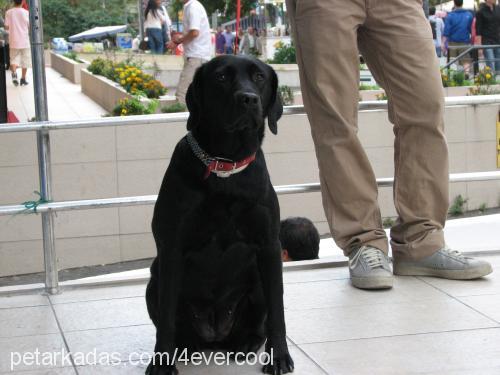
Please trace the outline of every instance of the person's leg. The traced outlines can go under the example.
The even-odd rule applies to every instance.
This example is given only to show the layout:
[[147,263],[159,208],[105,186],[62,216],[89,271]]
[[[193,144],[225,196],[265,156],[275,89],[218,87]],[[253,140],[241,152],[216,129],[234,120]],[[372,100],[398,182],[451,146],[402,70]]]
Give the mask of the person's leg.
[[287,5],[296,47],[304,104],[309,120],[317,154],[324,209],[333,238],[346,255],[364,245],[370,245],[387,253],[388,245],[377,200],[378,192],[375,177],[365,152],[357,136],[357,125],[359,74],[359,61],[357,45],[357,27],[365,21],[365,0],[288,0]]
[[176,92],[176,98],[179,103],[185,104],[185,97],[187,93],[188,88],[192,81],[197,68],[203,64],[203,60],[199,58],[188,58],[184,57],[184,66],[181,72]]
[[[391,243],[394,257],[401,259],[420,259],[430,255],[444,247],[443,229],[448,209],[448,153],[444,130],[443,110],[444,102],[438,60],[436,56],[431,31],[418,1],[394,0],[376,2],[368,11],[368,19],[360,33],[360,45],[364,56],[377,81],[385,88],[389,102],[389,118],[394,125],[395,139],[395,168],[394,201],[399,216],[396,224],[391,230]],[[393,17],[391,12],[398,8],[398,17]]]
[[17,75],[17,70],[19,66],[20,62],[20,50],[12,48],[10,48],[10,67],[12,79],[12,84],[13,82],[14,86],[18,86],[20,84],[19,83]]
[[365,152],[357,136],[357,120],[359,93],[359,57],[357,45],[357,29],[366,19],[365,0],[346,1],[342,0],[288,0],[287,4],[296,46],[304,104],[310,123],[318,161],[324,209],[333,238],[349,259],[349,269],[352,285],[364,289],[379,289],[393,287],[393,278],[387,256],[388,246],[377,200],[378,192],[375,177]]
[[162,29],[155,29],[155,43],[156,47],[155,49],[156,54],[163,54],[164,50],[164,37],[163,39]]
[[500,74],[500,48],[496,48],[492,51],[494,51],[495,65],[494,63],[495,70],[495,74]]
[[146,33],[148,40],[148,46],[151,52],[151,53],[155,53],[155,41],[153,35],[153,29],[149,28],[146,29]]
[[486,49],[483,49],[483,52],[486,65],[492,70],[496,69],[495,68],[495,64],[494,61],[495,57],[494,50],[490,48]]

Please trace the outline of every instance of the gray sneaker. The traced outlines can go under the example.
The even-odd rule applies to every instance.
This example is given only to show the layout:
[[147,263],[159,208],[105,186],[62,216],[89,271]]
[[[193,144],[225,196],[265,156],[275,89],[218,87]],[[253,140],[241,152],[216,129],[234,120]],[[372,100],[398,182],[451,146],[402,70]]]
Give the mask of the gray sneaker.
[[392,288],[393,284],[393,277],[388,257],[379,249],[369,246],[361,246],[360,248],[352,252],[349,256],[349,268],[352,285],[361,289],[385,289]]
[[429,276],[459,280],[465,280],[476,279],[487,275],[492,272],[492,268],[491,264],[485,261],[465,256],[458,251],[449,249],[447,246],[432,255],[418,261],[402,261],[394,260],[394,275],[417,276]]

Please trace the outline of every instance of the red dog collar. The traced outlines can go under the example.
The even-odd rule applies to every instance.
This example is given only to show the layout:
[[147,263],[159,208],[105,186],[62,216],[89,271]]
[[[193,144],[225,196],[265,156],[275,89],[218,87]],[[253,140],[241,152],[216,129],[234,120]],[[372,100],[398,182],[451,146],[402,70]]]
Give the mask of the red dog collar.
[[247,168],[256,158],[256,154],[255,153],[248,157],[240,161],[236,162],[224,158],[212,157],[202,149],[190,131],[186,137],[193,152],[207,167],[204,177],[206,180],[210,175],[210,173],[214,173],[221,178],[226,178],[232,175],[240,172]]
[[225,178],[229,177],[233,174],[239,173],[245,169],[251,163],[256,159],[256,155],[254,154],[238,162],[227,161],[227,159],[216,158],[211,161],[207,166],[206,172],[204,176],[205,179],[209,177],[210,173],[215,173],[218,177]]

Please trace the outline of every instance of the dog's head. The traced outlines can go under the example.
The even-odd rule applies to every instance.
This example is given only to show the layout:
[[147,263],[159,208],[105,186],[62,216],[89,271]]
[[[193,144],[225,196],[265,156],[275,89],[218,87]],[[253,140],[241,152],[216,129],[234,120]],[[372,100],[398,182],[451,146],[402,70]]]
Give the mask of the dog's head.
[[188,121],[188,130],[205,132],[210,131],[221,135],[225,133],[234,133],[244,131],[254,131],[263,135],[266,117],[270,129],[273,133],[277,134],[277,122],[281,116],[283,110],[278,91],[278,81],[276,73],[270,66],[254,58],[230,56],[219,56],[204,64],[196,71],[193,81],[189,87],[186,98],[186,103],[190,113]]

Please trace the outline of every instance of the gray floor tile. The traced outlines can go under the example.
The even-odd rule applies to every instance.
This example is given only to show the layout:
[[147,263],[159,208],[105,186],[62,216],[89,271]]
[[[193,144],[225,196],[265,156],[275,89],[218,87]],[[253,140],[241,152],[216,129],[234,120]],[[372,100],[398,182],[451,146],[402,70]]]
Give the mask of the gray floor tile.
[[[41,353],[47,353],[60,352],[64,347],[64,343],[60,334],[49,334],[47,335],[41,335],[17,337],[0,338],[0,373],[5,372],[11,372],[11,366],[16,363],[11,363],[11,357],[16,361],[18,352],[21,356],[25,353],[33,353],[37,350]],[[58,367],[62,367],[63,363],[61,361],[54,363],[45,363],[44,367],[31,365],[27,362],[14,366],[12,366],[15,371],[34,370],[39,371],[45,371],[51,368]]]
[[339,375],[408,375],[412,374],[441,375],[500,375],[500,329],[484,329],[485,330],[451,332],[434,334],[415,335],[322,343],[301,345],[301,348],[330,374]]
[[500,293],[495,295],[472,296],[464,297],[459,297],[458,299],[468,305],[484,314],[500,323]]
[[370,291],[362,290],[353,287],[348,279],[287,284],[285,286],[285,309],[292,310],[300,310],[314,308],[341,307],[378,304],[383,303],[393,303],[433,299],[439,299],[448,298],[446,295],[425,283],[412,277],[400,277],[395,279],[394,288],[389,290]]
[[283,276],[284,283],[301,283],[315,281],[323,281],[341,279],[349,279],[349,270],[345,267],[339,267],[335,268],[325,268],[309,270],[284,271]]
[[79,375],[90,375],[99,374],[108,375],[106,374],[113,375],[117,374],[124,375],[144,375],[147,366],[133,365],[130,363],[119,363],[121,364],[107,366],[103,365],[91,366],[78,367],[78,371]]
[[12,372],[4,373],[0,373],[2,375],[7,374],[28,375],[76,375],[76,372],[73,367],[65,367],[61,368],[43,369],[42,369],[30,371]]
[[63,331],[86,330],[113,327],[120,327],[147,324],[151,323],[147,311],[144,297],[129,298],[105,300],[60,304],[54,305],[55,310]]
[[287,310],[286,315],[288,337],[296,344],[363,338],[409,334],[492,327],[498,326],[496,323],[467,307],[455,300],[449,298],[442,301],[432,300],[398,303],[378,304],[358,306],[303,310]]
[[37,294],[32,295],[22,295],[4,296],[0,296],[0,309],[7,308],[12,308],[34,306],[44,306],[48,305],[48,300],[45,295]]
[[[260,365],[240,365],[230,362],[229,366],[226,364],[218,365],[214,364],[208,365],[204,364],[195,366],[191,364],[178,363],[178,368],[181,375],[241,375],[262,374]],[[127,375],[138,374],[143,374],[146,366],[135,363],[121,363],[120,365],[114,366],[99,366],[91,367],[89,366],[78,368],[79,375],[102,374],[123,374]],[[300,350],[295,347],[290,347],[290,351],[295,363],[295,374],[321,375],[326,374]]]
[[34,335],[54,333],[58,333],[59,331],[54,315],[50,306],[36,306],[32,307],[14,308],[4,309],[0,309],[0,337],[8,337]]
[[[103,355],[99,353],[116,353],[122,363],[129,360],[128,356],[132,353],[151,353],[154,349],[155,341],[155,328],[151,325],[142,325],[144,326],[124,327],[80,331],[66,332],[65,336],[69,347],[72,352],[81,352],[86,353],[95,351],[99,355]],[[78,365],[83,365],[86,363],[75,363]]]
[[139,284],[110,286],[102,286],[88,287],[69,289],[63,289],[61,293],[57,295],[49,296],[53,304],[67,303],[72,302],[81,302],[98,300],[115,299],[129,297],[144,297],[145,295],[146,284],[144,283]]

